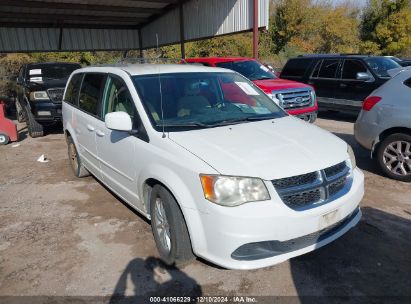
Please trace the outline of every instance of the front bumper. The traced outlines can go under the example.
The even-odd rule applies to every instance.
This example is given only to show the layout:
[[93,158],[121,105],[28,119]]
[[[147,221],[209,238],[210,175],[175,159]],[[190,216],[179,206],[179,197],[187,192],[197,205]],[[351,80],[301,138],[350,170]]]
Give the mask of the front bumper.
[[[358,168],[353,171],[353,181],[350,191],[340,198],[321,206],[303,211],[296,211],[289,208],[283,203],[273,187],[269,187],[269,181],[266,185],[270,192],[271,200],[262,202],[249,203],[241,206],[229,208],[216,205],[206,201],[201,203],[211,204],[209,213],[198,216],[194,225],[190,225],[192,238],[193,248],[196,254],[220,266],[231,269],[253,269],[270,266],[287,260],[291,258],[314,250],[331,242],[341,236],[358,223],[361,217],[359,205],[364,193],[364,175]],[[271,253],[265,256],[256,257],[239,258],[239,249],[252,243],[272,242],[285,244],[291,240],[300,239],[311,235],[316,237],[313,241],[304,243],[281,252]],[[318,233],[331,226],[336,229],[330,229],[324,233]],[[330,213],[333,218],[327,218]],[[324,223],[324,218],[328,219]]]
[[31,103],[32,112],[34,116],[36,121],[43,122],[58,122],[62,121],[62,104],[60,103],[46,102],[37,102],[32,104]]

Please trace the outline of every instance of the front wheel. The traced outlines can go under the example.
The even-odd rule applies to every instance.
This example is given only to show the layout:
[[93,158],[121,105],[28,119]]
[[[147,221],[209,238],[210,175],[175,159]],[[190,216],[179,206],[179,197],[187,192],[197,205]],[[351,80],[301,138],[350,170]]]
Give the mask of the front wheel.
[[195,258],[192,251],[190,238],[183,215],[176,201],[171,193],[161,185],[155,185],[151,191],[150,206],[151,224],[155,242],[161,258],[167,265],[183,265],[191,261]]
[[398,180],[407,182],[411,182],[411,137],[410,135],[398,133],[389,136],[383,140],[378,149],[377,158],[379,165],[385,174],[389,177]]
[[27,124],[27,126],[30,137],[35,138],[44,136],[44,128],[40,123],[36,121],[34,116],[33,114],[27,106],[24,106],[24,111]]

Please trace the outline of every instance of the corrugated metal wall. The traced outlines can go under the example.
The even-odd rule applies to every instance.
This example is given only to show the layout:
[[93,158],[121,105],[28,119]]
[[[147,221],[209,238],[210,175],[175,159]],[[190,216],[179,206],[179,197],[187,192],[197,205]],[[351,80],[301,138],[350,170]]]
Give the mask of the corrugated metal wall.
[[[61,45],[61,51],[68,51],[91,50],[118,50],[139,49],[139,43],[138,30],[106,29],[68,29],[63,29]],[[59,51],[59,41],[60,29],[52,28],[0,28],[0,52],[33,51]]]
[[[243,31],[252,29],[253,17],[253,0],[191,0],[184,4],[184,16],[185,40],[191,40]],[[118,50],[139,49],[139,37],[137,29],[111,29],[63,28],[61,39],[61,51],[107,50]],[[0,32],[0,52],[58,51],[60,40],[60,28],[11,28],[1,27]],[[171,11],[142,28],[142,45],[143,49],[155,47],[157,43],[156,34],[158,37],[158,45],[163,45],[179,43],[180,39],[179,7]],[[269,9],[269,0],[259,0],[259,27],[268,27]]]
[[[185,40],[193,40],[208,37],[232,33],[244,31],[252,29],[253,23],[253,0],[192,0],[184,4],[184,18]],[[178,43],[180,39],[179,18],[179,9],[177,8],[162,17],[152,22],[142,29],[142,42],[143,48],[150,48],[156,46],[156,33],[158,36],[158,42],[160,46],[173,43]],[[259,27],[268,27],[269,11],[269,0],[259,0]]]

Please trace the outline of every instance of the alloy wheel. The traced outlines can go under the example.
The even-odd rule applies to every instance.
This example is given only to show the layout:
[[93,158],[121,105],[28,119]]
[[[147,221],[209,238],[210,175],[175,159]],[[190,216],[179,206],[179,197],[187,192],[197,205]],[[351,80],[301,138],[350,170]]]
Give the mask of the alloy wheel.
[[394,174],[402,176],[406,176],[411,175],[411,142],[403,141],[395,141],[389,144],[385,149],[383,153],[383,162],[387,169]]
[[170,227],[164,207],[162,199],[158,197],[155,202],[155,225],[156,229],[160,242],[162,246],[166,252],[170,252],[171,248],[171,238]]

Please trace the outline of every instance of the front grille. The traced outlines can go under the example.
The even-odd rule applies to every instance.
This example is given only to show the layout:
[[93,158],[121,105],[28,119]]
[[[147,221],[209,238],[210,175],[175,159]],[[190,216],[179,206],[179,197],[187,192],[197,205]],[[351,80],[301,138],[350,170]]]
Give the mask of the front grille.
[[274,180],[272,182],[276,189],[279,190],[287,188],[294,187],[302,185],[314,183],[318,177],[318,173],[317,172],[313,172],[311,173],[305,174],[286,178]]
[[283,195],[282,199],[286,204],[294,207],[295,208],[301,208],[307,205],[321,200],[321,189],[313,189],[315,190],[310,190],[288,195]]
[[48,89],[47,92],[51,101],[55,103],[61,103],[63,98],[64,90],[64,88],[51,88],[53,89]]
[[285,109],[295,109],[307,107],[313,105],[313,101],[311,96],[311,90],[307,88],[303,88],[301,89],[290,89],[282,91],[273,91],[272,93],[279,101],[281,106]]
[[350,170],[345,161],[322,170],[296,176],[273,180],[272,183],[284,203],[289,207],[295,210],[303,210],[315,207],[331,201],[337,198],[338,195],[342,195],[344,191],[348,191],[351,185]]

